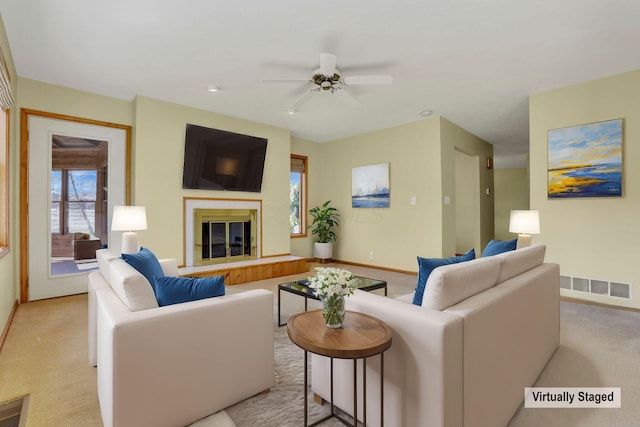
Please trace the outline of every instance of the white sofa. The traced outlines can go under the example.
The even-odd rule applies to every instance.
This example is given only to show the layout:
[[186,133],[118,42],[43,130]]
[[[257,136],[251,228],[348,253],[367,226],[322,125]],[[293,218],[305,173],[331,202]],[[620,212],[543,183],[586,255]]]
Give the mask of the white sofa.
[[[412,305],[412,294],[395,299],[360,291],[346,300],[346,309],[370,314],[384,321],[394,330],[392,346],[384,355],[384,411],[385,425],[411,427],[498,427],[507,425],[524,398],[524,388],[532,386],[559,344],[560,325],[559,312],[559,265],[544,262],[545,246],[535,246],[494,256],[436,268],[429,277],[422,306]],[[334,359],[334,402],[340,408],[353,415],[353,362]],[[378,426],[380,417],[380,384],[379,357],[367,359],[367,420],[370,426]],[[312,355],[312,391],[325,400],[329,400],[330,381],[329,358]],[[362,396],[362,368],[359,364],[359,401]],[[358,415],[362,414],[362,402],[358,402]]]
[[[162,307],[158,307],[150,284],[143,276],[121,259],[112,255],[105,249],[96,252],[101,271],[89,274],[89,360],[91,365],[97,365],[98,398],[105,427],[169,427],[184,426],[256,394],[269,390],[274,385],[273,294],[265,290],[257,290]],[[176,260],[160,260],[165,275],[177,275]]]

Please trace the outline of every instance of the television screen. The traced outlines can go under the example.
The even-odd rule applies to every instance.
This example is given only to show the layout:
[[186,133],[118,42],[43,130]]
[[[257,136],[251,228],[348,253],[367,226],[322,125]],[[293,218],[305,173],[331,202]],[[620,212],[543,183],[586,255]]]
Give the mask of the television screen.
[[255,192],[261,192],[263,173],[267,144],[267,139],[208,128],[191,124],[186,125],[183,177],[183,189],[200,189]]

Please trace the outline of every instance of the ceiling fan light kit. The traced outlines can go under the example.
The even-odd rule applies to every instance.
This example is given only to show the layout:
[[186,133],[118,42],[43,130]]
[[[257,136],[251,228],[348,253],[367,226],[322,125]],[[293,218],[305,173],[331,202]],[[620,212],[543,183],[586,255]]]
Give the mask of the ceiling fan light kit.
[[285,78],[263,79],[262,82],[298,82],[303,81],[311,83],[315,86],[306,91],[288,110],[288,114],[295,114],[306,101],[314,94],[321,91],[336,95],[346,105],[352,107],[356,107],[360,105],[357,99],[352,96],[344,87],[351,85],[371,85],[392,84],[392,76],[386,75],[341,76],[339,70],[336,69],[337,57],[334,55],[326,53],[320,53],[320,67],[313,72],[311,79],[291,79]]

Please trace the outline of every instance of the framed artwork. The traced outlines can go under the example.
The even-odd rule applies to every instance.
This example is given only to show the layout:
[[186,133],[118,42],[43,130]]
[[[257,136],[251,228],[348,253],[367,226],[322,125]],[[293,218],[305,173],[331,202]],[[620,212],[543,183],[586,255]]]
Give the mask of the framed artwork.
[[382,208],[390,206],[389,171],[389,163],[376,164],[352,168],[352,208]]
[[548,130],[548,199],[554,199],[592,197],[622,197],[622,119],[606,121],[552,130]]

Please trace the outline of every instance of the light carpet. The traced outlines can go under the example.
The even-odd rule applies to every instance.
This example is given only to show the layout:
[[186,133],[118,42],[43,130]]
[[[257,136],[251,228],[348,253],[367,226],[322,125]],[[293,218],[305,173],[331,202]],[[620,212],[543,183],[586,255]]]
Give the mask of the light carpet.
[[218,412],[196,422],[190,425],[189,427],[236,427],[236,425],[224,410]]

